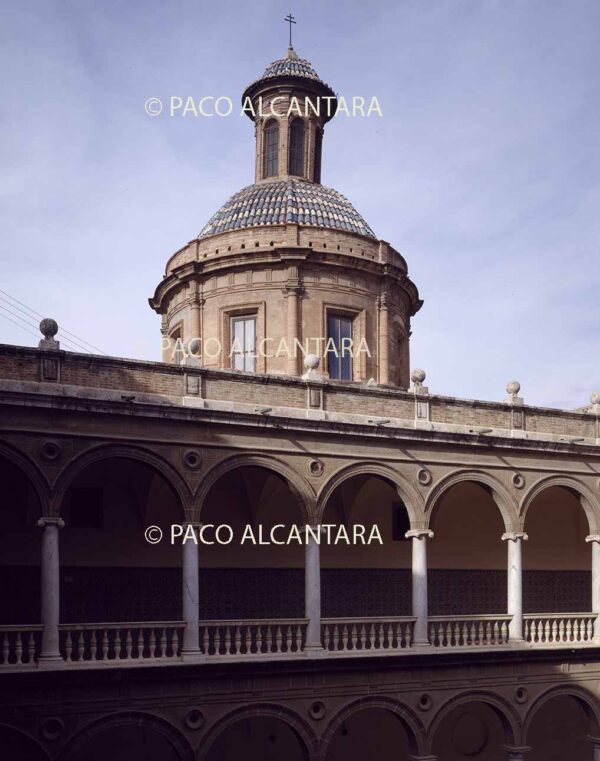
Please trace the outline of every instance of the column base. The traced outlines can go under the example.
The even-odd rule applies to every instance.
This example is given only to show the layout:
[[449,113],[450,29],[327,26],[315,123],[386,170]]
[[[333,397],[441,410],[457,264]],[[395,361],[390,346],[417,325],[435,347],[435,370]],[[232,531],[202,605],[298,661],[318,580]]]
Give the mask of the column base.
[[432,647],[431,642],[427,639],[423,640],[413,640],[410,647],[413,648],[419,648],[419,649]]
[[181,661],[189,663],[198,663],[206,661],[206,655],[199,649],[181,649]]
[[46,654],[38,656],[37,665],[38,669],[46,669],[44,668],[53,669],[59,668],[65,666],[65,662],[62,656],[58,653],[56,654]]
[[322,657],[326,656],[327,652],[321,645],[305,645],[304,650],[304,654],[308,657]]

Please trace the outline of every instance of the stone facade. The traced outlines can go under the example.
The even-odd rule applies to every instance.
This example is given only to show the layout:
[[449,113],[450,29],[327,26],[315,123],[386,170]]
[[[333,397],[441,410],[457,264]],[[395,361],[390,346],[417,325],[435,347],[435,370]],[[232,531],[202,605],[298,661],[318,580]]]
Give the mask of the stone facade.
[[[168,345],[161,363],[61,352],[54,320],[44,320],[39,348],[0,346],[0,476],[2,483],[0,550],[0,757],[13,759],[71,761],[231,761],[241,758],[281,761],[524,761],[600,761],[600,714],[600,395],[578,411],[549,410],[524,404],[517,381],[508,383],[504,402],[470,401],[429,393],[424,370],[409,371],[410,318],[422,304],[400,254],[373,235],[367,224],[335,192],[324,189],[323,209],[296,210],[286,201],[285,221],[244,224],[244,208],[260,219],[264,209],[246,205],[246,191],[214,216],[200,235],[173,256],[150,304],[163,316],[163,336],[182,339],[178,354]],[[254,314],[257,337],[296,339],[326,333],[328,309],[352,316],[353,337],[365,338],[372,354],[354,361],[350,380],[328,379],[328,367],[300,357],[258,357],[252,372],[232,369],[228,350],[199,360],[190,341],[213,339],[228,348],[234,316]],[[267,137],[268,121],[257,120],[256,187],[292,185],[291,200],[311,195],[293,184],[320,187],[320,143],[326,119],[310,117],[301,143],[287,118]],[[238,533],[245,527],[309,526],[314,535],[304,546],[172,543],[165,540],[173,523],[196,532],[225,523]],[[250,99],[333,93],[292,50],[245,91]],[[328,546],[316,540],[321,525],[380,527],[382,545]]]

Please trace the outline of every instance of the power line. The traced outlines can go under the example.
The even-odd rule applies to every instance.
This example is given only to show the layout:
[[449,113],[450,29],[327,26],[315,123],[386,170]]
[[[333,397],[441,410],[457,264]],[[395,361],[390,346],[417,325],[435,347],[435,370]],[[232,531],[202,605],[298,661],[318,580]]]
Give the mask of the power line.
[[6,315],[2,313],[0,313],[0,317],[4,317],[7,320],[23,330],[33,336],[37,338],[36,334],[35,334],[27,328],[26,328],[12,319]]
[[[59,333],[69,335],[73,339],[71,343],[79,343],[85,352],[90,350],[84,347],[88,346],[101,354],[106,355],[106,353],[98,347],[62,327],[59,327]],[[0,293],[4,294],[4,296],[8,296],[9,299],[24,308],[33,315],[42,319],[44,319],[44,315],[31,308],[5,291],[0,288]],[[14,305],[9,303],[6,299],[1,299],[15,308],[19,308]]]
[[[30,328],[37,329],[39,330],[38,326],[34,323],[29,322],[18,314],[12,311],[6,307],[0,304],[0,309],[1,309],[15,317],[26,325]],[[72,351],[78,349],[70,341],[66,341],[67,347]],[[14,321],[2,314],[4,317],[20,327],[23,327],[19,323],[15,323]],[[28,330],[34,337],[39,338],[39,334],[32,333]]]

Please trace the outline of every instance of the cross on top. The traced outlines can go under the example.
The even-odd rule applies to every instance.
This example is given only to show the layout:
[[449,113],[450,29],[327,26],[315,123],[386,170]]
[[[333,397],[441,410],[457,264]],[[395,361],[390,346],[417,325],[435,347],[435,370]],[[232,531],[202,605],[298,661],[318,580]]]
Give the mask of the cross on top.
[[296,24],[296,21],[291,13],[289,13],[287,17],[283,20],[289,23],[289,46],[292,47],[292,24]]

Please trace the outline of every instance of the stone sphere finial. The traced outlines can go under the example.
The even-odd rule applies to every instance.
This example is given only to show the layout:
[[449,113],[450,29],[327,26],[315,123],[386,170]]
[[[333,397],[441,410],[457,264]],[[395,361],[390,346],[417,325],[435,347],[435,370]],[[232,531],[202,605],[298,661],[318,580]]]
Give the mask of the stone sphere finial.
[[58,323],[54,319],[50,318],[43,318],[39,325],[39,329],[43,336],[45,340],[53,340],[58,332]]
[[590,397],[590,400],[593,405],[600,405],[600,392],[593,392]]
[[511,395],[515,395],[519,393],[521,386],[519,382],[514,380],[507,383],[506,388],[507,393]]
[[411,379],[415,385],[421,385],[424,381],[426,377],[426,373],[423,369],[417,368],[413,370],[411,375]]
[[320,363],[320,357],[315,354],[307,354],[304,359],[303,363],[305,368],[310,371],[311,370],[315,370],[319,367]]
[[195,337],[190,339],[187,346],[187,351],[190,355],[195,357],[200,355],[202,343],[200,337]]

